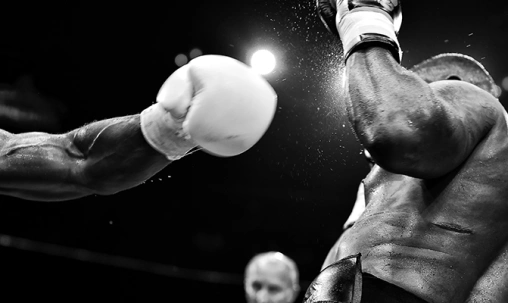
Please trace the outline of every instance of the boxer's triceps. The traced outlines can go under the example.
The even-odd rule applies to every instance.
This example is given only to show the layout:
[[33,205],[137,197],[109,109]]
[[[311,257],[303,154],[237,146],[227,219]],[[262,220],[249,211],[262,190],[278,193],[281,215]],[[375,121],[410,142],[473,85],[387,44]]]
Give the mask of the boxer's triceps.
[[462,81],[439,81],[429,85],[415,74],[405,69],[396,62],[391,52],[385,48],[376,45],[356,50],[346,63],[347,88],[350,98],[347,108],[349,118],[361,143],[371,154],[376,163],[385,169],[394,173],[403,174],[419,178],[435,178],[450,172],[466,159],[474,148],[501,117],[502,110],[493,96],[477,87]]
[[161,154],[148,145],[141,133],[139,125],[139,116],[135,115],[94,122],[74,130],[68,133],[59,135],[35,132],[20,134],[11,134],[4,131],[0,132],[0,193],[31,200],[46,201],[59,201],[77,198],[92,194],[113,194],[119,191],[136,186],[166,166],[170,162]]

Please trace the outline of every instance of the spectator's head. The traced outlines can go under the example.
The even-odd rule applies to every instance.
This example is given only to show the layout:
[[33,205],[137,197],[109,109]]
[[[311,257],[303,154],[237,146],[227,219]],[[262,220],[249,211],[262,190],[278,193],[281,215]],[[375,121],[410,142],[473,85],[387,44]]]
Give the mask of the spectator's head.
[[295,262],[287,256],[279,252],[265,252],[256,255],[250,260],[245,269],[244,283],[246,298],[248,303],[293,303],[296,299],[300,290],[299,283],[299,273]]

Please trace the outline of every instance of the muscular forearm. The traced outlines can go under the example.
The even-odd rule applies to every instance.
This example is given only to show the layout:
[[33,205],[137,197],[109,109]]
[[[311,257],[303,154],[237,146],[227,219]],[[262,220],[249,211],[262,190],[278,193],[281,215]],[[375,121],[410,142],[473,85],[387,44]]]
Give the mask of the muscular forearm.
[[[142,134],[140,126],[139,115],[133,115],[119,118],[110,119],[89,124],[78,129],[72,133],[72,142],[80,151],[84,161],[80,161],[77,168],[83,183],[88,187],[99,193],[110,194],[138,185],[165,167],[169,162],[166,157],[152,148],[146,141]],[[174,137],[172,142],[179,144],[188,149],[187,142]]]
[[0,155],[0,193],[31,200],[54,201],[73,199],[92,194],[112,194],[138,185],[165,167],[169,162],[166,157],[153,149],[145,140],[141,132],[138,115],[123,117],[94,122],[63,135],[55,135],[43,133],[28,133],[16,135],[2,132]]

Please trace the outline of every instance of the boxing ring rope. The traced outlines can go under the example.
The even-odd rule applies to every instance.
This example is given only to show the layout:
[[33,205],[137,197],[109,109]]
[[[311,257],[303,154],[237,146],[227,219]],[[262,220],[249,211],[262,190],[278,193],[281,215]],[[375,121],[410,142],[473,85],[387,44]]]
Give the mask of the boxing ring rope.
[[208,271],[182,268],[176,266],[126,257],[101,253],[83,249],[74,248],[17,237],[4,234],[0,234],[0,247],[39,253],[52,256],[92,263],[110,266],[153,274],[173,278],[183,279],[201,282],[232,285],[243,285],[243,275],[212,271]]

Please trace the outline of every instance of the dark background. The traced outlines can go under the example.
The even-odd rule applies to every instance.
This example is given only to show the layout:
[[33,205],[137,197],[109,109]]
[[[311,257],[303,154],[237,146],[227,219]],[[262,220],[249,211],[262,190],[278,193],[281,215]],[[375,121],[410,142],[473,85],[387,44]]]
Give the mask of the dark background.
[[[44,203],[2,197],[0,201],[0,266],[3,282],[2,294],[11,302],[33,299],[48,299],[69,302],[83,301],[140,302],[244,302],[242,275],[247,262],[255,253],[276,249],[293,258],[299,266],[302,286],[300,301],[307,285],[317,274],[328,250],[338,237],[355,199],[358,184],[369,170],[357,142],[338,103],[341,50],[339,42],[324,30],[314,10],[314,1],[271,0],[267,1],[221,1],[213,1],[102,3],[78,2],[32,4],[27,2],[2,6],[0,54],[1,81],[9,84],[22,74],[32,74],[36,86],[44,95],[64,104],[57,132],[64,132],[94,120],[138,113],[154,102],[159,87],[176,68],[174,59],[177,54],[188,54],[191,49],[198,48],[205,54],[227,55],[247,63],[253,50],[263,48],[271,49],[277,57],[278,65],[273,73],[265,76],[278,94],[278,106],[274,120],[264,137],[249,151],[233,158],[217,158],[202,152],[195,153],[171,164],[159,174],[137,188],[111,196],[94,196],[68,202]],[[404,21],[399,37],[404,53],[402,64],[408,68],[434,55],[445,52],[457,52],[472,56],[484,65],[499,86],[508,74],[508,3],[495,1],[448,0],[436,2],[405,1],[403,5]],[[505,91],[499,100],[506,106]],[[34,123],[33,130],[45,130]]]

